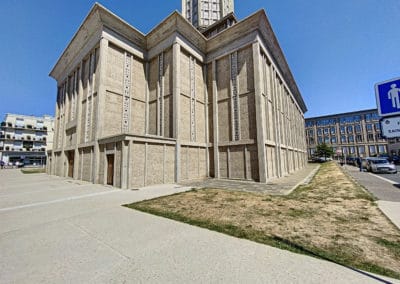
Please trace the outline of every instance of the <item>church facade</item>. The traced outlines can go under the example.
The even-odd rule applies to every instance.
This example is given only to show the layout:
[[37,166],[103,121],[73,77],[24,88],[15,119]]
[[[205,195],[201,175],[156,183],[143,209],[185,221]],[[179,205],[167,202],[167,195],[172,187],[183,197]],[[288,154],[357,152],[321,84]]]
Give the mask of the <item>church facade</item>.
[[195,179],[214,178],[250,180],[265,183],[303,168],[307,160],[307,155],[303,114],[307,109],[264,11],[260,11],[238,22],[232,12],[200,32],[178,12],[173,13],[146,35],[142,33],[100,5],[95,4],[52,70],[50,74],[57,82],[58,89],[56,106],[54,143],[47,167],[48,173],[123,188],[134,188],[153,184],[172,183]]

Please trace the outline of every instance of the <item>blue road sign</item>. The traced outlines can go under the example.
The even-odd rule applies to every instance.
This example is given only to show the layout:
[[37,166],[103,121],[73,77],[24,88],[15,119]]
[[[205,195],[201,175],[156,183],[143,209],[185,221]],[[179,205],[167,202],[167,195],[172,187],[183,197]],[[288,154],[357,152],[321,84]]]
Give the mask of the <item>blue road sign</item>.
[[392,116],[400,114],[400,78],[396,78],[383,82],[375,84],[375,90],[378,112],[380,116]]

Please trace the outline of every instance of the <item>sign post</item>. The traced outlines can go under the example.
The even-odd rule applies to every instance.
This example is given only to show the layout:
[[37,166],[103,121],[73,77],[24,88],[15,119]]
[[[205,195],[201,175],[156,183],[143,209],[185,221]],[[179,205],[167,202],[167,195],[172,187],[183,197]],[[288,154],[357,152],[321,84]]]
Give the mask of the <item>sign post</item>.
[[395,138],[400,137],[400,78],[396,78],[375,84],[375,92],[377,105],[378,109],[378,113],[382,118],[380,121],[382,132],[382,136],[386,138]]

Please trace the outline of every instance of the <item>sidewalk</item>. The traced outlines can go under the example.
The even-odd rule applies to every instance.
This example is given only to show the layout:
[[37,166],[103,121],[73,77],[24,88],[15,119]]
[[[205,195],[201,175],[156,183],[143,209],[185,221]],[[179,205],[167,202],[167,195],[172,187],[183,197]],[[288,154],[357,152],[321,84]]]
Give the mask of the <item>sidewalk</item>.
[[0,172],[0,283],[341,283],[400,283],[397,280],[375,275],[305,255],[298,254],[246,240],[233,237],[205,229],[129,209],[120,205],[179,192],[189,189],[172,185],[168,185],[136,190],[125,190],[42,174],[22,175],[19,170],[8,170]]
[[366,172],[360,172],[359,168],[347,165],[342,168],[360,184],[364,187],[378,199],[379,199],[377,203],[382,212],[400,229],[400,190],[397,183],[387,180],[383,179],[379,176]]

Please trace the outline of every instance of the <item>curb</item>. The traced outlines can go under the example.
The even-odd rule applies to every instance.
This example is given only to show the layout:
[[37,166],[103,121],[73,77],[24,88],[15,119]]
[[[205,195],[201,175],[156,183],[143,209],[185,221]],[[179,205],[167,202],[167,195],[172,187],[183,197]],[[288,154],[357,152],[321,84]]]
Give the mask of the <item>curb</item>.
[[309,173],[304,179],[299,182],[285,193],[284,195],[288,195],[293,192],[296,188],[302,185],[306,185],[309,184],[314,177],[317,173],[321,166],[322,165],[319,165]]

